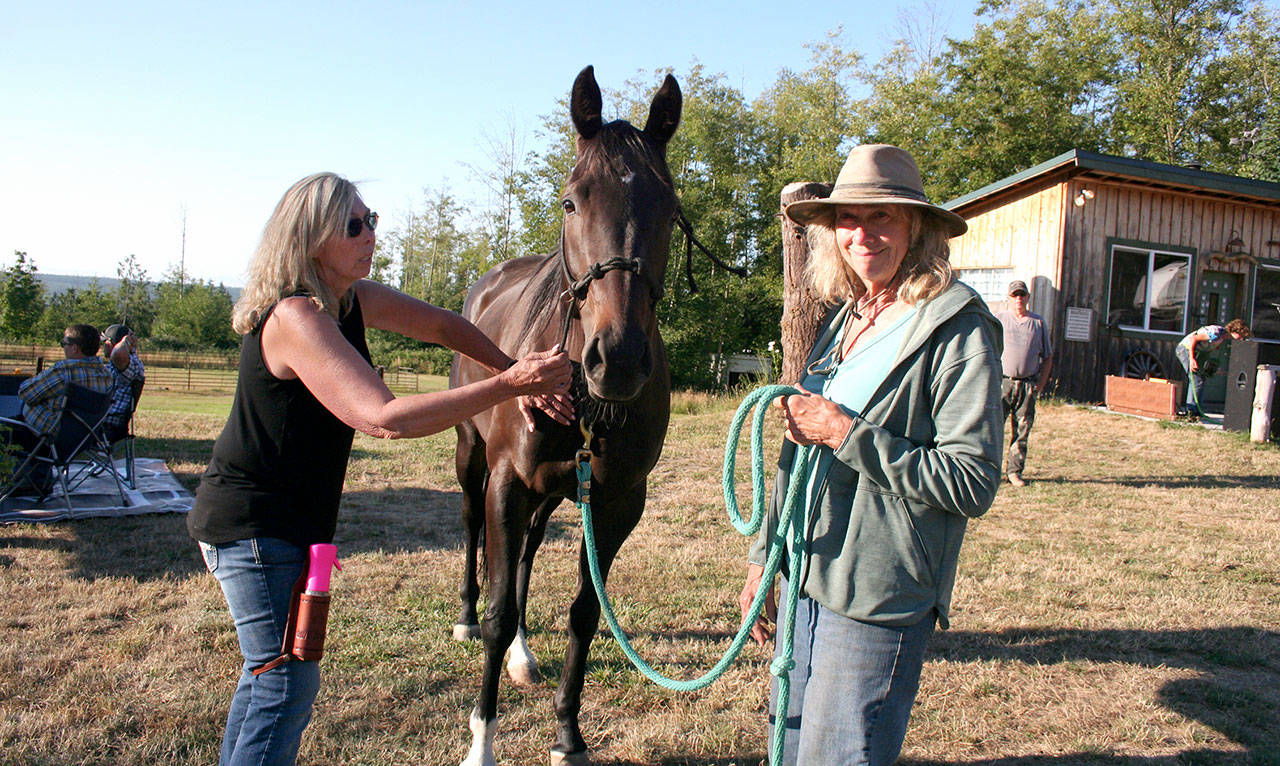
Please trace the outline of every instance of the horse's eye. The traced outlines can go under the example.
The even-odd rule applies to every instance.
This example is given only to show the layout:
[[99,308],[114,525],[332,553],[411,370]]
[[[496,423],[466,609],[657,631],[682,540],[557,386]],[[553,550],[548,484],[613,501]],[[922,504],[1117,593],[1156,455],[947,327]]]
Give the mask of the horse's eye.
[[576,208],[572,200],[564,199],[562,202],[563,209],[565,210],[566,214],[571,214],[575,212]]

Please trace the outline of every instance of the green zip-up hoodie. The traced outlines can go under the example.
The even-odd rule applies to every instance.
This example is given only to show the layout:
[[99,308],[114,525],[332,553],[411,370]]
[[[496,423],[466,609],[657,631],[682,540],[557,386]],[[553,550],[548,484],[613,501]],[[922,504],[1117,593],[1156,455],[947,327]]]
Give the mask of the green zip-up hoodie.
[[[981,516],[991,506],[999,483],[1003,419],[1001,401],[1001,327],[976,292],[959,281],[917,308],[892,368],[861,414],[847,410],[854,420],[817,494],[818,507],[808,530],[809,558],[801,574],[804,593],[833,611],[858,620],[887,625],[910,625],[937,609],[940,628],[948,627],[951,594],[967,518]],[[784,442],[767,520],[748,557],[752,563],[764,564],[785,494],[796,444]],[[830,315],[811,354],[810,362],[827,346],[849,310],[847,304]]]

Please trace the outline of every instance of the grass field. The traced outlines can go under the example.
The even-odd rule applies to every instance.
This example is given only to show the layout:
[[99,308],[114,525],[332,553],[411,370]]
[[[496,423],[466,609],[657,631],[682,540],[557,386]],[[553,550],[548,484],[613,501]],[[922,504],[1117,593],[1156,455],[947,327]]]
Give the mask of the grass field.
[[[990,513],[970,525],[954,600],[953,629],[934,636],[902,760],[912,764],[1280,764],[1280,449],[1231,435],[1052,404],[1040,408],[1024,489],[1003,487]],[[0,764],[206,764],[215,762],[222,723],[238,669],[234,632],[216,583],[204,570],[180,516],[171,515],[0,527]],[[345,569],[337,575],[321,695],[300,756],[303,764],[447,764],[460,762],[470,741],[466,723],[477,689],[481,647],[450,641],[461,560],[452,432],[417,441],[383,442],[357,436],[337,538]],[[677,408],[664,456],[651,480],[649,512],[619,557],[610,585],[616,608],[643,655],[670,675],[693,678],[720,657],[737,625],[736,602],[747,544],[725,522],[718,488],[722,446],[733,403],[687,396]],[[764,755],[767,656],[752,646],[718,685],[692,696],[666,692],[638,676],[606,631],[595,643],[584,697],[583,728],[598,764],[756,765]],[[553,519],[534,580],[529,623],[547,682],[534,690],[503,686],[498,756],[503,764],[545,764],[554,724],[549,703],[563,652],[564,607],[573,588],[577,521],[566,503]],[[225,416],[230,396],[187,396],[147,391],[138,418],[139,454],[164,457],[185,484],[194,487]]]

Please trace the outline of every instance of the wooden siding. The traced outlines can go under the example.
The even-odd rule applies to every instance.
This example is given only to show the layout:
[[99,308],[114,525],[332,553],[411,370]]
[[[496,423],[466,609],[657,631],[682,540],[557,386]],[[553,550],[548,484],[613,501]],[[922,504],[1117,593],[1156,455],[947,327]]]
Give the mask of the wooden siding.
[[[1066,341],[1055,331],[1055,372],[1060,392],[1078,400],[1099,401],[1103,396],[1105,374],[1121,374],[1124,357],[1141,348],[1157,355],[1170,378],[1180,380],[1184,376],[1173,352],[1183,333],[1163,335],[1122,331],[1106,326],[1107,281],[1109,272],[1108,239],[1128,240],[1176,250],[1193,249],[1190,306],[1197,306],[1200,278],[1205,270],[1240,274],[1238,298],[1233,314],[1243,316],[1252,300],[1251,267],[1247,261],[1226,262],[1212,257],[1223,253],[1234,232],[1245,241],[1245,252],[1263,256],[1280,233],[1280,210],[1198,194],[1158,190],[1128,185],[1112,179],[1102,180],[1083,175],[1066,183],[1068,200],[1087,188],[1095,195],[1082,206],[1068,205],[1063,208],[1066,221],[1060,287],[1061,307],[1075,306],[1094,309],[1096,343]],[[1188,332],[1195,327],[1196,316],[1188,316]]]
[[[990,269],[1009,268],[1013,270],[1013,278],[1026,281],[1032,292],[1031,310],[1043,316],[1051,326],[1057,323],[1057,286],[1063,231],[1062,226],[1063,184],[1055,183],[1047,187],[1029,191],[999,207],[979,214],[968,220],[969,230],[964,236],[951,240],[951,264],[958,269]],[[992,311],[1004,309],[1006,304],[992,303]]]
[[[1213,254],[1223,254],[1233,233],[1245,242],[1244,251],[1256,257],[1280,258],[1280,225],[1280,211],[1273,206],[1217,196],[1211,191],[1198,192],[1153,188],[1112,176],[1093,175],[1087,172],[1068,178],[1056,177],[1003,197],[995,207],[985,206],[969,220],[969,233],[952,241],[952,264],[958,269],[1011,268],[1015,278],[1026,280],[1033,291],[1031,310],[1045,317],[1055,349],[1054,376],[1058,393],[1080,401],[1102,401],[1106,374],[1121,374],[1124,357],[1138,349],[1149,350],[1161,360],[1168,376],[1178,381],[1184,376],[1172,352],[1183,334],[1162,335],[1119,331],[1106,326],[1107,281],[1109,272],[1108,240],[1124,240],[1177,250],[1194,250],[1189,307],[1198,304],[1200,278],[1205,270],[1241,274],[1235,315],[1244,316],[1252,302],[1253,270],[1249,261],[1213,259]],[[1064,341],[1063,328],[1067,306],[1093,309],[1092,342]],[[1094,194],[1079,207],[1072,202],[1086,188]],[[995,302],[993,311],[1005,307]]]

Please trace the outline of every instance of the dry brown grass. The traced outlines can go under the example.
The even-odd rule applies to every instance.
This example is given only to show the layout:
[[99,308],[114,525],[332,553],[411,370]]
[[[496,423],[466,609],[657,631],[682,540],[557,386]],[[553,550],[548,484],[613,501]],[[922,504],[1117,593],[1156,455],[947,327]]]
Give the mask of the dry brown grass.
[[[1028,488],[1004,488],[990,514],[970,526],[955,598],[953,629],[934,638],[903,761],[922,764],[1277,763],[1280,750],[1280,450],[1193,428],[1172,427],[1065,406],[1045,406],[1032,440]],[[237,668],[234,633],[216,584],[204,571],[179,516],[0,527],[0,764],[181,764],[213,762]],[[358,437],[337,541],[346,569],[338,575],[322,693],[299,760],[305,764],[456,764],[470,743],[465,723],[477,691],[480,646],[450,641],[460,567],[458,505],[449,434],[416,442],[384,443]],[[732,637],[745,543],[725,523],[719,495],[720,456],[729,409],[693,399],[678,417],[651,485],[650,509],[616,565],[610,592],[641,653],[670,674],[692,678],[714,662]],[[593,648],[583,711],[583,730],[602,764],[757,764],[763,755],[766,656],[754,648],[713,688],[691,696],[662,691],[632,670],[611,638],[603,633]],[[535,576],[529,617],[548,682],[533,691],[504,686],[498,755],[504,763],[544,763],[553,728],[550,701],[563,651],[564,607],[574,586],[575,513],[566,503],[554,519]],[[161,454],[193,486],[222,420],[217,410],[160,400],[140,415],[142,454]]]

